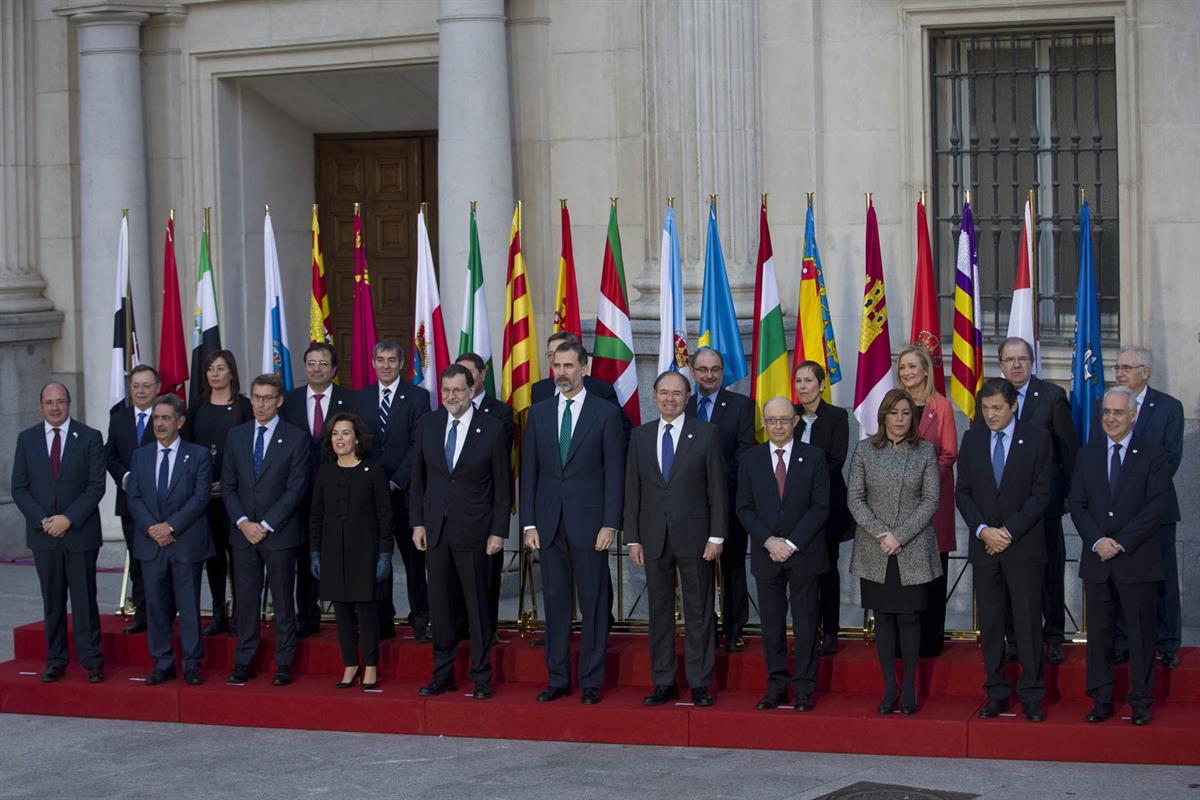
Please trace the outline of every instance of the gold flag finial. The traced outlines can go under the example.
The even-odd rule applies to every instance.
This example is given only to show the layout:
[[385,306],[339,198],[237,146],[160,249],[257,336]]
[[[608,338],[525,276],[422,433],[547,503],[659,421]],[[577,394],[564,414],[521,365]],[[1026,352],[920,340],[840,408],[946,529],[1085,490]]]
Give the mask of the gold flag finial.
[[354,212],[356,216],[360,214],[360,209],[361,205],[360,202],[355,202],[354,205]]
[[478,201],[474,200],[469,201],[470,209],[471,213],[475,213],[477,209],[477,202]]
[[618,203],[618,196],[610,196],[611,207],[616,208]]
[[312,210],[315,214],[318,212],[319,206],[315,201],[312,205]]
[[270,205],[268,204],[264,204],[265,212],[265,213],[269,215],[270,213]]
[[420,204],[420,211],[423,216],[428,216],[428,202],[423,200]]
[[970,205],[971,203],[971,194],[969,189],[965,189],[964,194],[965,204]]
[[675,196],[667,196],[667,208],[673,208],[674,204]]
[[567,207],[567,199],[565,198],[560,198],[560,209],[565,210]]
[[807,192],[807,208],[812,210],[814,199],[814,192]]
[[1081,186],[1080,189],[1080,204],[1082,205],[1087,199],[1086,188]]
[[768,197],[768,193],[763,192],[765,193],[761,193],[761,205],[765,208],[767,207]]
[[129,212],[128,208],[124,208],[123,210],[122,208],[122,215],[123,219],[127,219],[129,214]]
[[921,205],[925,205],[926,197],[926,191],[922,189],[919,193],[919,201]]
[[203,211],[203,226],[206,233],[210,227],[210,217],[211,207],[205,207]]
[[169,211],[169,220],[173,222],[175,215],[175,211],[172,207]]
[[865,193],[866,202],[866,206],[868,210],[872,207],[872,194],[870,191]]

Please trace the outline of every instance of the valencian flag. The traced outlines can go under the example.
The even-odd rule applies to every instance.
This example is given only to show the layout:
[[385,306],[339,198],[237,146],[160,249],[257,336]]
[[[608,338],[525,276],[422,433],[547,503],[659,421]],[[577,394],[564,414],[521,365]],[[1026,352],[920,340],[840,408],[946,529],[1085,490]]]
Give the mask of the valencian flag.
[[566,200],[562,198],[560,202],[561,210],[561,237],[562,241],[552,333],[565,331],[582,338],[581,320],[577,289],[569,213]]
[[759,441],[766,441],[767,434],[763,418],[763,409],[769,400],[777,396],[790,397],[792,384],[788,370],[788,359],[782,313],[767,217],[766,195],[764,193],[760,207],[760,238],[756,270],[752,355],[753,377],[751,384],[751,396],[756,408],[756,433]]
[[417,215],[417,267],[414,322],[409,364],[409,378],[411,382],[424,388],[429,394],[431,410],[440,406],[440,374],[450,363],[439,293],[425,215],[425,203]]
[[983,383],[983,362],[981,320],[977,258],[972,211],[969,202],[964,202],[956,265],[956,285],[954,299],[954,325],[952,345],[953,353],[951,375],[950,398],[968,418],[973,419],[975,415],[975,396]]
[[716,212],[716,195],[710,197],[709,214],[698,343],[700,347],[708,346],[719,352],[724,360],[723,386],[728,386],[747,376],[748,372],[744,350],[730,288],[717,225]]
[[[797,321],[793,349],[792,374],[797,365],[805,361],[813,361],[823,366],[827,375],[822,394],[826,402],[831,402],[831,386],[841,380],[840,365],[824,281],[820,257],[815,235],[815,223],[811,194],[806,219],[804,247],[799,295],[797,306]],[[792,386],[793,400],[797,399]]]
[[191,357],[191,381],[189,389],[189,407],[194,408],[198,406],[206,381],[204,366],[209,356],[221,349],[221,343],[218,320],[217,295],[210,259],[209,240],[209,209],[205,207],[203,227],[201,235],[194,309],[193,346]]
[[470,211],[468,271],[458,349],[459,356],[470,351],[479,355],[485,363],[485,394],[490,397],[495,397],[494,373],[488,315],[474,201],[472,201]]
[[672,370],[680,372],[690,379],[690,369],[687,339],[687,325],[684,307],[684,295],[679,240],[675,224],[674,209],[669,201],[664,218],[660,252],[660,334],[658,372]]
[[512,408],[515,428],[512,455],[513,478],[517,477],[520,465],[524,422],[531,403],[531,388],[540,378],[537,356],[537,343],[529,282],[521,247],[521,221],[522,205],[519,200],[514,211],[510,235],[505,296],[505,318],[502,347],[501,388],[500,399]]
[[865,250],[866,275],[860,325],[860,335],[855,394],[854,413],[860,424],[860,436],[865,439],[878,431],[877,413],[884,396],[894,385],[891,370],[891,354],[886,297],[876,213],[868,195]]
[[264,253],[264,277],[265,289],[262,370],[263,374],[273,374],[280,378],[286,391],[293,387],[293,380],[289,349],[287,343],[287,328],[276,242],[268,206],[265,211],[263,239]]
[[1086,444],[1095,421],[1093,417],[1099,409],[1104,387],[1096,274],[1092,250],[1090,210],[1088,202],[1084,199],[1080,211],[1079,252],[1079,271],[1075,317],[1075,330],[1070,401],[1073,420],[1080,442]]
[[923,348],[929,355],[933,365],[933,378],[936,391],[944,397],[946,392],[936,288],[923,193],[917,204],[916,225],[917,249],[917,261],[913,309],[909,344]]
[[128,212],[124,211],[122,217],[118,238],[114,310],[113,345],[110,375],[110,412],[116,412],[125,406],[127,394],[126,380],[132,369],[140,364],[140,356],[136,330],[129,272],[129,245]]
[[634,426],[640,425],[640,409],[627,290],[617,218],[617,200],[614,196],[611,201],[609,222],[604,254],[599,303],[596,326],[591,374],[613,385],[619,403]]
[[320,231],[318,217],[318,206],[314,203],[312,207],[312,283],[310,303],[309,337],[310,343],[322,342],[329,344],[333,344],[330,309],[326,285],[325,269],[320,241]]
[[1007,337],[1020,337],[1030,344],[1034,357],[1031,366],[1033,374],[1039,374],[1041,370],[1039,337],[1036,324],[1036,312],[1037,298],[1033,286],[1032,277],[1035,263],[1035,231],[1033,221],[1033,209],[1029,199],[1025,205],[1022,231],[1020,239],[1016,275],[1007,333]]
[[351,389],[357,390],[374,383],[373,353],[377,337],[366,255],[364,233],[359,203],[354,204],[354,261],[355,265],[352,326]]
[[174,243],[174,209],[170,212],[165,235],[163,273],[162,317],[159,344],[159,370],[162,394],[173,394],[186,401],[185,384],[189,376],[189,368],[183,336],[183,326],[179,282]]

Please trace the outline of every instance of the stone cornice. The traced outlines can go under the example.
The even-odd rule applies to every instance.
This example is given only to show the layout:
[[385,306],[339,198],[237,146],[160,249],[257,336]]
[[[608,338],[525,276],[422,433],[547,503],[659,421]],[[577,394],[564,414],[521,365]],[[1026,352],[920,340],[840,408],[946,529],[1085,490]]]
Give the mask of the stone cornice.
[[139,0],[125,0],[121,2],[112,2],[108,0],[77,0],[73,2],[69,1],[52,10],[55,15],[69,18],[84,14],[104,14],[137,13],[149,15],[171,14],[176,15],[186,14],[186,10],[181,3],[147,2],[139,2]]

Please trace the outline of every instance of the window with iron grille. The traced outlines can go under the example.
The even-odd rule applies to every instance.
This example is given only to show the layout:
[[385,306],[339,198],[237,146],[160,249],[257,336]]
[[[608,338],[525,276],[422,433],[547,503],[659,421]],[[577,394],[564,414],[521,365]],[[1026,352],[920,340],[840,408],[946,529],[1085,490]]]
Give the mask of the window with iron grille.
[[932,242],[938,281],[942,331],[952,330],[955,261],[964,192],[969,190],[978,246],[982,330],[988,339],[1006,336],[1025,202],[1032,189],[1037,217],[1036,282],[1040,338],[1044,344],[1071,342],[1073,336],[1076,287],[1078,278],[1080,189],[1085,190],[1092,214],[1092,232],[1103,337],[1115,341],[1119,335],[1119,270],[1115,39],[1112,25],[1068,28],[938,32],[931,37],[931,110],[933,127]]

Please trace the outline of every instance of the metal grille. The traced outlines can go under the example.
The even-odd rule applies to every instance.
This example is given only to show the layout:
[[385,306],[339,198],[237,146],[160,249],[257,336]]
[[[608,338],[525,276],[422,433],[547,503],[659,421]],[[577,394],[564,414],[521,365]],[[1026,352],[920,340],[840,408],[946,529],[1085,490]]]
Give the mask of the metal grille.
[[1064,343],[1072,340],[1078,271],[1080,189],[1085,190],[1092,212],[1092,231],[1103,338],[1114,342],[1119,336],[1119,271],[1115,40],[1112,27],[936,33],[931,40],[933,154],[933,246],[942,330],[952,330],[955,259],[964,191],[969,190],[977,232],[983,335],[993,339],[1006,335],[1025,201],[1033,189],[1037,216],[1037,271],[1038,316],[1042,343]]

